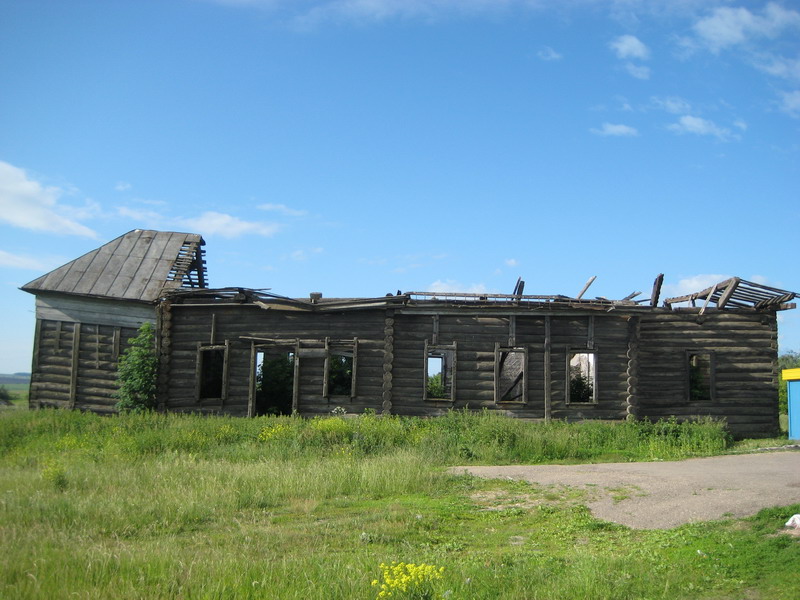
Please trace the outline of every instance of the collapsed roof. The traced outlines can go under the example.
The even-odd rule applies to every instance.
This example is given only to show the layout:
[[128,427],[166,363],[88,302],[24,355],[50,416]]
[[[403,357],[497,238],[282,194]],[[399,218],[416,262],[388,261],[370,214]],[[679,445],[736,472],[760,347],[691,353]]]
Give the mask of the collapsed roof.
[[[322,298],[321,294],[313,294],[307,299],[293,299],[260,290],[241,288],[208,289],[202,237],[197,234],[135,229],[25,285],[20,289],[34,294],[52,292],[91,297],[133,300],[153,303],[167,293],[176,302],[244,302],[273,307],[277,305],[298,310],[336,310],[395,305],[465,305],[477,307],[520,306],[531,308],[583,308],[612,310],[616,308],[657,307],[664,277],[662,273],[656,277],[650,297],[634,300],[643,292],[634,292],[616,301],[601,296],[590,299],[583,296],[596,278],[590,278],[577,296],[557,295],[527,295],[523,293],[525,283],[520,277],[512,294],[437,292],[399,292],[376,298]],[[698,301],[702,301],[701,314],[713,303],[716,309],[781,310],[795,308],[795,304],[789,304],[798,294],[733,277],[698,292],[664,300],[663,307],[672,310],[674,305],[687,302],[696,310]]]
[[[669,308],[674,304],[685,302],[690,302],[691,306],[696,306],[698,300],[704,300],[703,311],[712,301],[718,309],[724,309],[729,307],[740,308],[764,309],[769,308],[782,309],[783,305],[796,297],[797,293],[766,286],[741,279],[737,277],[732,277],[703,290],[687,295],[665,299],[664,304]],[[784,308],[794,308],[793,304]]]
[[[250,304],[266,309],[310,311],[335,311],[385,307],[439,306],[444,307],[468,306],[473,308],[516,307],[535,310],[551,308],[558,309],[580,308],[597,310],[632,309],[653,308],[657,307],[663,274],[656,278],[651,297],[639,300],[632,300],[641,293],[635,292],[618,301],[600,297],[589,299],[581,298],[585,288],[578,297],[559,295],[541,295],[440,292],[399,292],[379,297],[345,298],[324,298],[318,293],[313,293],[307,298],[291,298],[275,294],[265,289],[259,290],[235,287],[202,290],[176,289],[168,292],[169,299],[179,304],[229,303]],[[796,307],[788,302],[796,297],[796,293],[747,282],[738,278],[731,278],[702,291],[684,296],[666,299],[662,307],[671,311],[675,303],[690,302],[692,310],[696,310],[696,300],[706,300],[699,313],[704,313],[711,301],[717,309],[765,310],[784,310]]]
[[21,289],[30,293],[54,292],[84,296],[154,302],[168,289],[181,288],[207,288],[207,278],[203,247],[206,243],[199,234],[142,230],[138,229],[129,232],[94,250],[24,285]]

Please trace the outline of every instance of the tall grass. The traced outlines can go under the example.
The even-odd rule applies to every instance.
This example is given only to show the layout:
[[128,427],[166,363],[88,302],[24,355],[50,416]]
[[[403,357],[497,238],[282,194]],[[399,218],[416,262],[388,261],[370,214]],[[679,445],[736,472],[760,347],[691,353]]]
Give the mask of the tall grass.
[[41,455],[79,453],[90,455],[142,456],[175,453],[202,458],[222,458],[246,462],[270,460],[312,460],[336,457],[380,457],[400,452],[415,456],[427,465],[444,465],[460,463],[529,463],[626,460],[667,460],[717,454],[726,450],[732,442],[722,423],[710,420],[679,423],[674,420],[611,423],[589,422],[570,424],[563,422],[540,423],[517,420],[492,414],[455,411],[436,419],[366,415],[344,418],[338,417],[307,419],[292,417],[262,417],[254,419],[151,413],[129,414],[105,418],[86,413],[43,410],[39,411],[15,411],[3,415],[0,431],[0,454],[30,458]]
[[[702,524],[664,532],[639,532],[595,520],[580,502],[580,492],[563,493],[522,483],[487,481],[447,474],[440,466],[464,462],[531,462],[671,458],[720,452],[729,442],[719,423],[528,423],[485,414],[453,413],[437,420],[368,416],[318,419],[276,418],[241,419],[139,413],[106,418],[76,412],[8,410],[0,415],[0,598],[320,599],[329,600],[375,599],[379,564],[400,561],[434,564],[446,568],[435,597],[482,599],[511,598],[636,598],[743,597],[755,588],[762,599],[798,597],[792,586],[800,561],[795,541],[771,535],[788,517],[776,510],[753,524]],[[508,507],[485,510],[481,494],[502,493]]]

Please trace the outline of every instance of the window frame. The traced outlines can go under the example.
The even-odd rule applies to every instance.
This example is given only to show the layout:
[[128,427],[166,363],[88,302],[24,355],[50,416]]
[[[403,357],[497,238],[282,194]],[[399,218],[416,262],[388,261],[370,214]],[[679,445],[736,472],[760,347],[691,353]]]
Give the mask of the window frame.
[[[259,364],[263,367],[264,362],[286,355],[291,355],[292,373],[292,389],[290,406],[292,411],[296,410],[299,390],[299,365],[298,344],[297,340],[251,342],[251,356],[252,364],[250,388],[248,402],[248,417],[261,416],[257,409],[258,379]],[[258,362],[258,354],[262,354],[262,363]]]
[[[528,390],[529,386],[529,352],[527,346],[503,346],[498,341],[495,345],[494,368],[494,393],[495,405],[509,405],[518,404],[527,405],[529,394]],[[500,358],[503,353],[519,353],[523,354],[522,370],[522,399],[504,400],[500,398],[500,377],[501,373]]]
[[[598,373],[599,375],[598,360],[599,354],[596,348],[588,349],[584,347],[576,348],[574,347],[566,349],[565,375],[565,405],[591,406],[599,404],[599,388]],[[589,354],[593,356],[591,367],[592,391],[592,397],[591,401],[572,400],[570,392],[572,359],[574,356],[581,354]]]
[[[219,401],[223,404],[227,400],[228,394],[228,377],[229,359],[230,343],[226,340],[224,344],[206,344],[198,343],[197,349],[196,370],[196,382],[195,397],[200,403],[214,401]],[[202,396],[203,388],[203,372],[205,360],[204,353],[211,351],[221,351],[223,352],[222,357],[222,367],[219,397],[207,396]]]
[[[346,399],[352,401],[357,398],[358,345],[358,337],[351,340],[333,340],[325,337],[324,367],[323,365],[323,386],[322,395],[326,402],[339,401]],[[349,356],[352,358],[351,369],[351,382],[349,394],[330,394],[330,365],[332,356]]]
[[[716,353],[714,350],[702,349],[686,349],[684,353],[684,361],[685,399],[687,403],[715,402],[717,397],[716,390]],[[692,393],[691,358],[696,355],[704,355],[708,356],[709,367],[709,375],[708,379],[709,395],[709,399],[700,399],[692,398]]]
[[[457,343],[447,344],[431,343],[426,339],[424,345],[422,386],[423,394],[423,401],[437,402],[449,402],[454,403],[456,398],[457,349]],[[450,388],[449,399],[447,396],[439,397],[428,397],[428,362],[433,353],[441,353],[442,361],[442,369],[443,377],[445,372],[449,373]]]

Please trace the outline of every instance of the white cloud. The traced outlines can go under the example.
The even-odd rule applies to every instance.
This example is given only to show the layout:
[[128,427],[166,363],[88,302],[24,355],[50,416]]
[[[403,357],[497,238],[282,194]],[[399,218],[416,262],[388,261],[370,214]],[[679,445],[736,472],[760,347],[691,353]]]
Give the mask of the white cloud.
[[268,203],[257,206],[259,209],[265,211],[276,212],[284,216],[298,217],[307,215],[309,211],[293,209],[283,204],[274,204]]
[[180,224],[204,236],[218,235],[227,238],[235,238],[244,235],[252,234],[270,237],[279,231],[280,225],[272,223],[254,222],[245,221],[230,215],[213,211],[207,211],[198,217],[178,220]]
[[0,161],[0,220],[17,227],[37,231],[42,231],[96,238],[97,234],[92,230],[78,222],[77,218],[85,218],[96,211],[97,207],[96,203],[90,203],[83,209],[59,204],[59,200],[64,192],[61,188],[53,186],[45,186],[29,177],[25,171],[6,162]]
[[610,47],[620,59],[633,58],[645,60],[649,58],[650,52],[646,45],[635,36],[626,34],[616,38],[609,43]]
[[386,258],[382,257],[372,257],[370,258],[359,258],[358,261],[360,264],[364,264],[370,266],[378,266],[385,265],[389,262]]
[[132,185],[128,182],[122,181],[118,181],[120,182],[117,182],[114,188],[116,191],[123,192],[132,189]]
[[82,206],[64,205],[59,206],[64,217],[67,217],[75,221],[85,220],[97,217],[102,211],[100,204],[90,198],[86,198]]
[[784,92],[780,93],[781,99],[780,109],[791,116],[796,118],[800,117],[800,90],[789,92]]
[[594,128],[590,129],[590,132],[596,135],[605,136],[630,137],[634,137],[639,135],[638,131],[634,128],[623,124],[618,124],[604,123],[600,129]]
[[714,274],[698,274],[680,280],[676,283],[665,283],[662,289],[662,298],[678,297],[701,291],[730,278],[732,275]]
[[309,259],[311,255],[319,254],[323,252],[323,248],[319,247],[308,249],[301,249],[293,251],[290,255],[290,259],[297,261],[304,261]]
[[161,214],[154,211],[141,209],[136,209],[128,207],[118,207],[117,212],[120,216],[132,219],[140,222],[153,224],[162,222],[164,218]]
[[428,286],[427,292],[438,292],[465,293],[478,294],[487,293],[487,288],[483,283],[466,286],[455,280],[448,279],[446,280],[437,280]]
[[790,58],[768,54],[763,54],[756,56],[753,60],[754,66],[760,70],[772,76],[792,81],[800,81],[800,58]]
[[511,258],[505,260],[505,264],[510,267],[514,267],[519,265],[517,264],[519,264],[517,260],[513,258]]
[[651,103],[654,107],[665,111],[672,114],[688,114],[691,110],[691,106],[688,101],[676,96],[662,97],[653,96],[651,99]]
[[717,138],[722,141],[726,141],[732,138],[736,138],[739,136],[732,134],[729,129],[718,126],[714,122],[698,117],[689,115],[685,115],[680,117],[677,122],[667,126],[668,129],[676,133],[681,134],[689,133],[697,135],[709,135]]
[[634,109],[626,97],[622,96],[618,96],[615,98],[620,104],[619,109],[626,112],[633,112]]
[[[323,3],[316,3],[309,8],[294,12],[294,24],[302,28],[308,28],[327,21],[381,22],[396,19],[404,20],[419,19],[430,22],[453,15],[466,16],[502,11],[515,6],[533,6],[522,0],[331,0]],[[262,3],[271,9],[278,4],[268,0]]]
[[744,44],[755,38],[775,38],[788,29],[800,28],[800,12],[793,10],[788,10],[776,3],[771,2],[766,5],[760,16],[743,7],[716,7],[710,15],[701,19],[694,24],[693,29],[698,39],[710,50],[715,53],[730,47]]
[[733,125],[737,128],[743,131],[745,131],[748,129],[748,125],[745,121],[741,119],[738,119],[734,121]]
[[544,61],[552,61],[559,60],[563,58],[563,56],[552,48],[548,46],[545,46],[537,52],[537,57]]
[[635,65],[631,63],[626,63],[625,68],[628,73],[635,78],[643,80],[649,79],[651,71],[649,67]]
[[0,266],[22,269],[34,270],[39,271],[47,271],[49,267],[37,258],[21,255],[14,254],[1,250],[0,251]]

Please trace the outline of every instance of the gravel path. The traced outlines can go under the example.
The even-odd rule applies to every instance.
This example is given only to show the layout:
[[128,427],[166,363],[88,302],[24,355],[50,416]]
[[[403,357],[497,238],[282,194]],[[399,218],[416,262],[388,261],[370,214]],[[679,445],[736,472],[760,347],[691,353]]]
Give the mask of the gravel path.
[[667,529],[689,522],[715,520],[727,517],[744,517],[753,515],[763,508],[800,503],[800,451],[782,451],[692,459],[673,462],[615,463],[573,465],[497,466],[452,467],[451,472],[461,473],[465,471],[484,478],[506,478],[523,480],[543,485],[561,485],[592,490],[588,505],[594,517],[642,529]]

